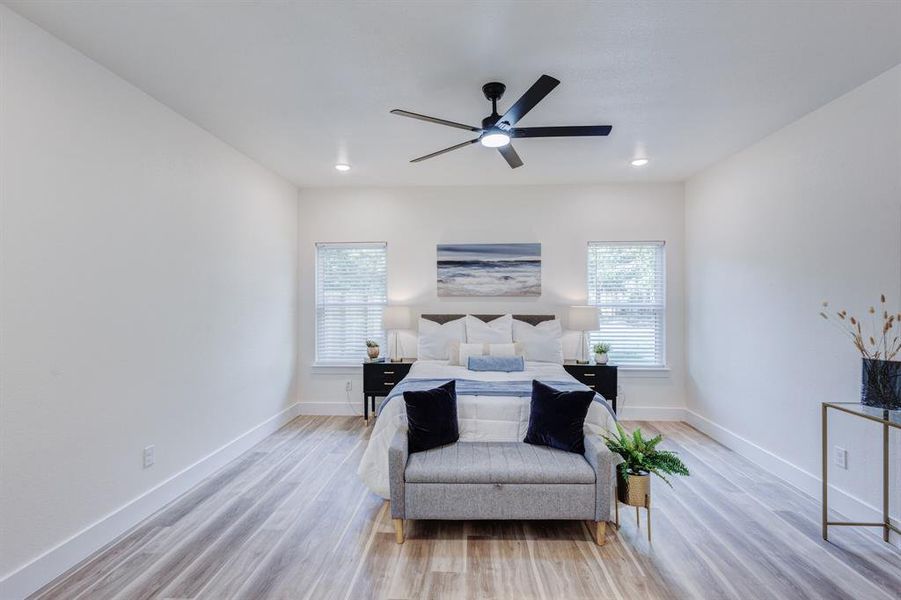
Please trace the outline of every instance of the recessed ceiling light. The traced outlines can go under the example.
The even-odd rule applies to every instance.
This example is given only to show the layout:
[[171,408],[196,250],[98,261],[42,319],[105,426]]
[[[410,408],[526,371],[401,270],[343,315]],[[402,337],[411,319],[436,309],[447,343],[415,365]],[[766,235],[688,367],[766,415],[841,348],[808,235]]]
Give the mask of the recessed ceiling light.
[[648,164],[649,160],[646,158],[636,158],[631,161],[631,165],[637,167],[644,166]]
[[510,143],[510,138],[507,134],[495,131],[484,135],[480,138],[480,142],[484,147],[495,148],[504,146]]
[[350,170],[351,169],[350,165],[341,163],[335,165],[335,169],[341,172],[346,172]]

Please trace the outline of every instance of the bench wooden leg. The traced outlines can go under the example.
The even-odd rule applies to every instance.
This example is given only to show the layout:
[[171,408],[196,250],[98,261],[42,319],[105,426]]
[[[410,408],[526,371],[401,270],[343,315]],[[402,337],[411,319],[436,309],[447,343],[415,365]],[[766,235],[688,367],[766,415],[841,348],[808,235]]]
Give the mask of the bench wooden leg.
[[403,519],[393,519],[397,544],[403,544],[404,542]]
[[595,540],[598,546],[602,546],[605,544],[606,522],[604,521],[599,521],[595,523]]

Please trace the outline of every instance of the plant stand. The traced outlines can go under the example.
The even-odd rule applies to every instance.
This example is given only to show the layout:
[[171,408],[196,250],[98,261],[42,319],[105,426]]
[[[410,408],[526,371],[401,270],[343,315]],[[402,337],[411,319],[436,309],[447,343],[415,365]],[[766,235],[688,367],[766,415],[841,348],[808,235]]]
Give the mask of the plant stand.
[[620,528],[619,513],[619,504],[621,503],[635,507],[637,528],[640,528],[640,508],[643,507],[647,510],[647,526],[648,538],[649,544],[652,540],[650,485],[650,475],[630,475],[628,482],[624,481],[618,474],[617,489],[617,497],[615,503],[615,523],[618,530]]

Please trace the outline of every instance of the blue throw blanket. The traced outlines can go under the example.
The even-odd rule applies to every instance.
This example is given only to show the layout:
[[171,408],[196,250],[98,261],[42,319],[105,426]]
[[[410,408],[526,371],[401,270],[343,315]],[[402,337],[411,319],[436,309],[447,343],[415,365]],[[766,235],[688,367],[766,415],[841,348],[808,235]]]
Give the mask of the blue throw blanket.
[[[455,379],[456,395],[532,397],[532,380],[494,381],[481,381],[465,379]],[[377,415],[395,398],[402,395],[406,391],[417,391],[433,389],[447,383],[451,379],[415,379],[405,378],[391,390],[378,409]],[[579,382],[546,380],[541,382],[560,391],[586,391],[591,389]],[[609,404],[602,396],[596,393],[593,401],[600,403],[616,421],[616,416]]]

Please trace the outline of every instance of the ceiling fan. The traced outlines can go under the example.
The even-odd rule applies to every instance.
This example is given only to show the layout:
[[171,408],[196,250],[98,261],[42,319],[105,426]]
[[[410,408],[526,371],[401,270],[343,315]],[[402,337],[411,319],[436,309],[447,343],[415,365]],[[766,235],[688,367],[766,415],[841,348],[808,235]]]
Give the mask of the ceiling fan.
[[478,137],[414,159],[409,162],[417,163],[479,142],[484,146],[497,149],[507,162],[514,169],[524,164],[510,142],[512,138],[568,137],[577,136],[608,136],[613,127],[609,125],[587,126],[568,126],[516,128],[516,123],[541,101],[561,82],[549,75],[542,75],[502,116],[497,113],[497,102],[504,94],[506,86],[499,82],[490,82],[483,85],[482,90],[487,99],[492,102],[492,113],[482,120],[481,128],[399,109],[390,110],[392,114],[403,116],[478,133]]

